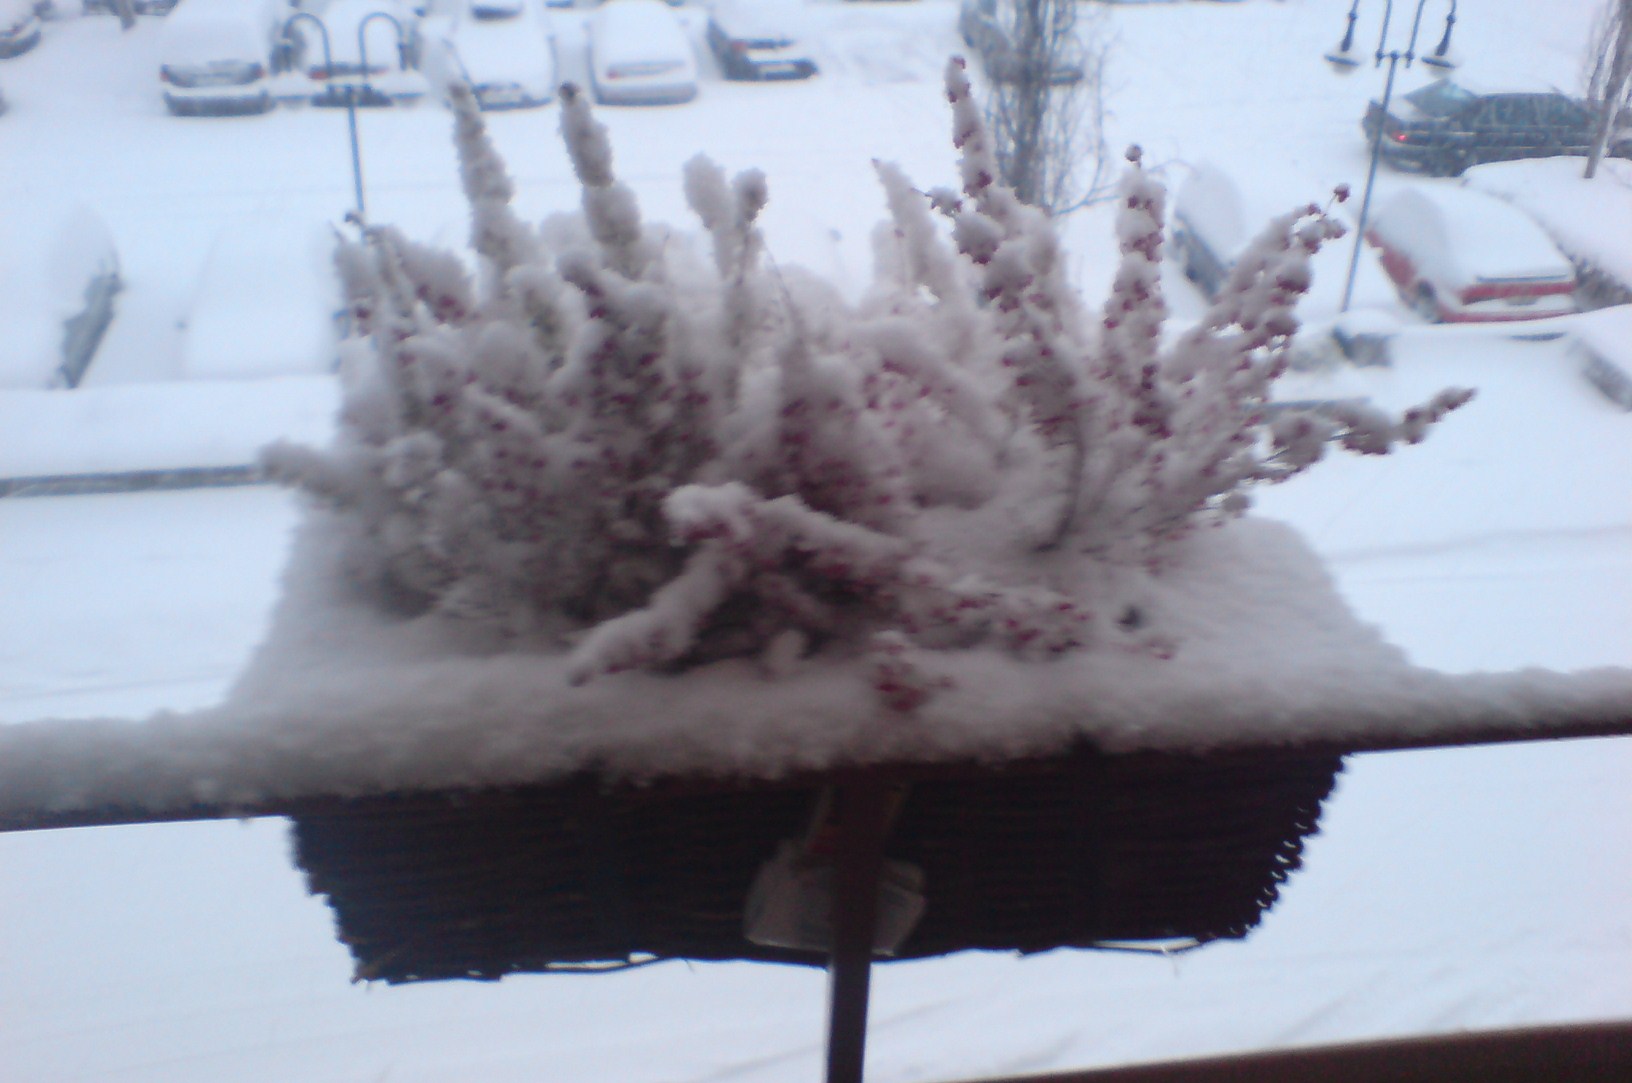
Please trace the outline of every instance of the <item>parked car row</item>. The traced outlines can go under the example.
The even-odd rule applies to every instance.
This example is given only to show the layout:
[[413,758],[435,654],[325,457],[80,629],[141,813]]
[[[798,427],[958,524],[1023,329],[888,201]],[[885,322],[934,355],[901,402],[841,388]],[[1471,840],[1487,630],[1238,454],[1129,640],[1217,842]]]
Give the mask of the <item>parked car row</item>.
[[[1392,307],[1396,302],[1431,322],[1502,322],[1557,316],[1576,311],[1576,268],[1534,220],[1511,204],[1475,190],[1447,184],[1421,184],[1385,197],[1369,217],[1365,241],[1376,257],[1358,262],[1352,305],[1357,308]],[[1246,207],[1243,187],[1211,165],[1197,165],[1176,191],[1171,229],[1173,250],[1179,267],[1207,298],[1216,296],[1253,237],[1251,231],[1285,208]],[[1301,310],[1316,319],[1337,313],[1352,249],[1347,241],[1327,246],[1316,258],[1313,287]]]
[[[167,109],[178,115],[238,115],[265,112],[281,101],[334,105],[384,106],[411,102],[458,80],[470,85],[482,109],[526,108],[550,103],[559,80],[558,46],[544,0],[426,0],[413,8],[398,0],[311,0],[292,8],[289,0],[184,0],[164,22],[159,76]],[[608,0],[587,17],[587,59],[591,92],[602,103],[645,104],[686,102],[698,93],[698,64],[688,31],[663,0]],[[718,0],[711,10],[703,37],[727,79],[800,79],[817,74],[817,63],[798,43],[796,6],[788,0]]]

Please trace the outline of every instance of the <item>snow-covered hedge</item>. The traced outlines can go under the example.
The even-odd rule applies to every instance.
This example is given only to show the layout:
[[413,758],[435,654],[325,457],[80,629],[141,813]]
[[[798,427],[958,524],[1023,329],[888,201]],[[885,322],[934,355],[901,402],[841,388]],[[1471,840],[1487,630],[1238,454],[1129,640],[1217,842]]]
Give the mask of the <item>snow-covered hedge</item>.
[[456,137],[480,270],[380,225],[340,250],[342,280],[367,348],[352,350],[340,438],[327,451],[281,445],[266,454],[271,472],[341,509],[351,524],[348,567],[373,602],[407,616],[453,621],[524,647],[569,652],[576,682],[619,670],[686,668],[724,657],[757,657],[780,672],[814,651],[862,657],[885,703],[908,710],[936,690],[919,652],[984,644],[1041,659],[1083,649],[1174,650],[1139,599],[1182,535],[1243,513],[1253,485],[1284,480],[1312,466],[1332,443],[1366,454],[1414,441],[1471,393],[1452,390],[1396,419],[1357,405],[1326,414],[1265,411],[1272,383],[1283,372],[1312,253],[1342,229],[1313,204],[1287,213],[1264,228],[1199,326],[1166,339],[1160,280],[1164,192],[1130,151],[1116,227],[1122,260],[1104,308],[1094,313],[1072,289],[1050,221],[995,182],[997,170],[960,60],[946,70],[963,189],[919,192],[894,165],[876,165],[892,217],[880,230],[876,278],[858,305],[806,272],[771,262],[756,223],[770,190],[757,170],[730,177],[704,157],[687,164],[684,191],[707,236],[707,251],[642,219],[633,194],[616,179],[606,132],[572,86],[561,90],[561,129],[582,189],[582,213],[531,226],[511,211],[512,186],[468,94],[455,97]]

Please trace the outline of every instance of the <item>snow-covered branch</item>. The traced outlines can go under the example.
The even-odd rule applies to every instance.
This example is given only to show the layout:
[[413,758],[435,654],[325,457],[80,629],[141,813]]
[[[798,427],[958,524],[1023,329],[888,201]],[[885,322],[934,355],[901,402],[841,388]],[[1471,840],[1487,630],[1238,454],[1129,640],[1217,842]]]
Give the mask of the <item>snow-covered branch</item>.
[[578,682],[629,669],[681,669],[726,657],[757,657],[775,673],[820,650],[866,659],[883,702],[907,711],[946,684],[941,652],[987,647],[1041,660],[1116,646],[1167,653],[1172,647],[1136,599],[1180,535],[1243,511],[1251,485],[1283,481],[1313,466],[1331,447],[1378,455],[1415,441],[1470,394],[1452,390],[1397,418],[1360,405],[1316,413],[1267,409],[1293,335],[1312,253],[1342,230],[1316,206],[1297,209],[1269,224],[1239,263],[1199,327],[1170,336],[1160,285],[1165,192],[1130,151],[1116,227],[1121,261],[1097,318],[1067,282],[1057,236],[1045,216],[998,183],[994,155],[961,62],[946,70],[960,188],[920,192],[895,165],[876,164],[890,216],[877,235],[880,266],[871,289],[854,305],[798,269],[773,266],[758,224],[772,191],[757,170],[731,177],[702,157],[685,166],[684,192],[708,243],[702,254],[685,234],[648,226],[582,93],[562,88],[561,132],[583,192],[580,213],[535,228],[512,210],[513,186],[469,94],[454,93],[455,133],[477,267],[381,226],[343,243],[336,259],[354,323],[341,437],[324,452],[279,445],[265,455],[268,470],[352,519],[350,567],[381,604],[422,619],[466,621],[568,653]]

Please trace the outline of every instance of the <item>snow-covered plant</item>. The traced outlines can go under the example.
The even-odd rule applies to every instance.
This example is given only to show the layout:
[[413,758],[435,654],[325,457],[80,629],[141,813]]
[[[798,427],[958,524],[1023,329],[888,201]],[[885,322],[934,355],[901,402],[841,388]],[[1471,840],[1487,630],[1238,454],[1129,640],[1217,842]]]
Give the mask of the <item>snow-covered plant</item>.
[[357,327],[339,438],[327,451],[279,444],[265,455],[270,473],[336,506],[351,525],[350,566],[369,596],[405,615],[455,621],[570,652],[573,679],[750,656],[779,672],[814,652],[862,654],[885,704],[908,711],[945,683],[926,660],[947,649],[987,646],[1042,659],[1108,642],[1165,651],[1169,646],[1130,601],[1186,532],[1242,513],[1251,486],[1284,480],[1312,466],[1333,443],[1366,454],[1413,442],[1470,394],[1452,390],[1398,419],[1364,407],[1272,413],[1265,408],[1297,326],[1292,307],[1309,285],[1309,257],[1342,229],[1314,205],[1273,220],[1245,254],[1201,324],[1166,340],[1160,280],[1164,191],[1130,151],[1116,227],[1122,258],[1104,309],[1092,313],[1068,283],[1055,230],[1002,185],[961,61],[946,70],[962,189],[920,193],[894,165],[876,165],[891,217],[880,230],[877,280],[857,305],[812,276],[770,264],[757,221],[770,192],[757,170],[730,177],[703,157],[687,164],[683,187],[712,251],[643,221],[632,193],[616,179],[607,134],[573,86],[561,89],[561,130],[582,190],[582,212],[532,227],[511,210],[512,185],[468,93],[455,91],[456,138],[478,267],[377,225],[342,245],[337,262]]

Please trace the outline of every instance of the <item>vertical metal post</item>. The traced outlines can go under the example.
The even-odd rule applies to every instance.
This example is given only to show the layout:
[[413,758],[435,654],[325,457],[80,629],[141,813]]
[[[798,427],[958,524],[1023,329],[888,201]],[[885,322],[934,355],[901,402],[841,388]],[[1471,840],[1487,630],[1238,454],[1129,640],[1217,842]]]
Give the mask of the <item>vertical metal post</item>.
[[[344,102],[347,113],[349,145],[353,172],[356,213],[359,222],[367,222],[357,116],[357,86],[349,81],[344,88]],[[371,21],[383,19],[392,25],[397,36],[399,67],[405,70],[407,66],[407,38],[400,22],[387,12],[373,12],[360,21],[358,27],[358,50],[365,90],[371,90],[365,31]],[[309,12],[297,12],[284,22],[283,33],[286,39],[297,22],[307,21],[317,28],[322,46],[328,91],[333,89],[335,73],[328,27],[321,19]]]
[[833,943],[829,966],[829,1017],[826,1083],[863,1083],[870,978],[877,914],[878,891],[890,804],[889,786],[877,781],[856,781],[839,786],[835,795],[838,825],[833,898]]
[[1365,235],[1375,179],[1380,159],[1380,147],[1400,54],[1395,52],[1388,54],[1388,69],[1377,128],[1373,134],[1368,172],[1363,194],[1340,311],[1345,314],[1350,307],[1356,274]]
[[362,223],[367,222],[357,121],[355,85],[347,84],[345,92],[351,155],[354,178],[354,190],[358,221]]
[[[360,20],[357,29],[359,62],[362,68],[363,88],[365,92],[373,92],[365,31],[374,20],[383,20],[392,26],[396,36],[399,70],[407,70],[406,55],[407,39],[401,23],[387,11],[373,11]],[[356,104],[357,87],[349,82],[346,89],[346,103],[351,144],[358,222],[366,222],[363,180],[357,127]]]

